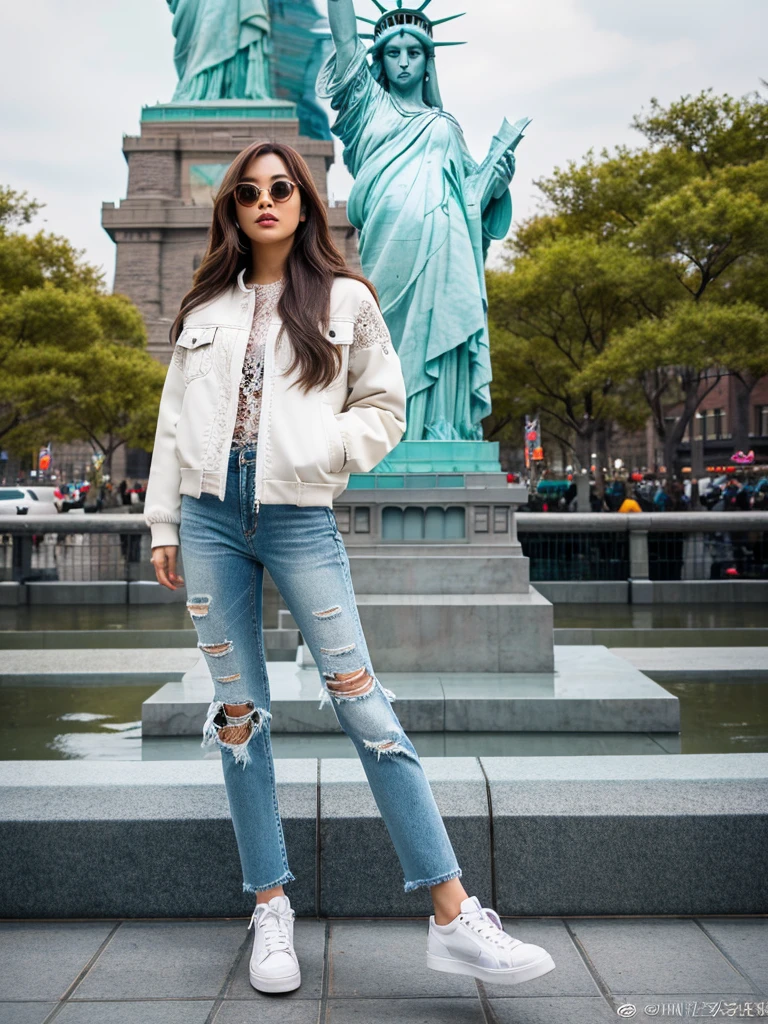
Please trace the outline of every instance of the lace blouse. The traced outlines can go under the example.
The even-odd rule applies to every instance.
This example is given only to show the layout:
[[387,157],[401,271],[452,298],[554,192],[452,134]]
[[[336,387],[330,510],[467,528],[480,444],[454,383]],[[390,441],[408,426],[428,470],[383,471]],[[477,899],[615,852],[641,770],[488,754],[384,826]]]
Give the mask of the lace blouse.
[[258,437],[264,364],[264,347],[271,316],[279,300],[285,279],[281,277],[279,281],[263,285],[257,284],[252,286],[256,293],[255,311],[246,351],[241,379],[237,413],[232,442],[232,448],[255,442]]
[[[232,442],[232,448],[255,443],[258,437],[264,366],[264,347],[271,316],[279,300],[284,283],[283,277],[279,281],[264,285],[257,284],[252,286],[256,292],[256,305],[244,361],[235,427]],[[390,341],[389,333],[378,305],[372,300],[362,300],[355,320],[350,355],[356,350],[380,344],[386,355]]]

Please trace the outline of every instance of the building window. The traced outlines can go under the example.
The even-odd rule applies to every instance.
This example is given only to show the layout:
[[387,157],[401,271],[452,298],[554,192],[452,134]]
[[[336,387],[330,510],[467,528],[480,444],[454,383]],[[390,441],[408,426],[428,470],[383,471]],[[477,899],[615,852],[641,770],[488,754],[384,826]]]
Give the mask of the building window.
[[729,437],[727,419],[727,410],[723,408],[715,408],[696,413],[694,419],[694,438],[709,441],[726,439]]
[[761,406],[755,406],[755,432],[757,436],[762,437],[768,436],[768,405],[763,405]]
[[727,414],[726,410],[722,408],[711,410],[712,418],[712,439],[723,439],[728,437],[727,426]]

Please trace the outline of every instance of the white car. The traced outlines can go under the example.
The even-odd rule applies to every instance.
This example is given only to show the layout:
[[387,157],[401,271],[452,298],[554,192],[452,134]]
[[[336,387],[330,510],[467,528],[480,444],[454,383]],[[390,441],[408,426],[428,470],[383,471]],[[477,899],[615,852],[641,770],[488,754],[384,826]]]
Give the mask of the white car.
[[54,495],[56,488],[49,486],[21,486],[0,486],[0,516],[17,515],[19,508],[26,508],[28,515],[54,515],[60,512]]

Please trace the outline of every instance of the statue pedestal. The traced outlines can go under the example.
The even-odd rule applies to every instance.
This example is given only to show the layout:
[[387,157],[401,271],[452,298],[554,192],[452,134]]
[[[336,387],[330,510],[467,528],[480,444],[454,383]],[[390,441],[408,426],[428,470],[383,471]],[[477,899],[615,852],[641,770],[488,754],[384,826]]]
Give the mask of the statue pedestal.
[[141,120],[142,124],[148,123],[211,120],[257,120],[296,119],[296,104],[289,101],[277,99],[265,100],[224,100],[158,104],[142,107]]
[[[128,194],[119,204],[103,203],[101,223],[117,247],[114,291],[128,295],[141,311],[147,328],[150,352],[165,365],[174,351],[168,342],[168,331],[206,250],[214,195],[229,164],[247,146],[258,141],[286,142],[302,154],[323,201],[328,204],[327,173],[334,160],[333,140],[300,135],[296,104],[287,100],[273,99],[256,101],[230,100],[159,104],[142,108],[139,135],[123,137],[123,152],[128,165]],[[346,203],[336,203],[327,210],[333,240],[353,270],[360,267],[356,233],[346,217]]]
[[471,440],[431,440],[405,441],[399,443],[386,458],[375,467],[372,473],[464,473],[468,472],[501,473],[498,442]]
[[[334,504],[336,521],[347,551],[358,605],[372,659],[380,671],[553,672],[554,661],[553,606],[529,584],[529,564],[517,540],[514,511],[528,499],[525,485],[509,485],[503,472],[440,472],[440,450],[433,455],[425,451],[423,463],[409,460],[421,447],[463,445],[482,447],[484,442],[426,442],[404,442],[408,464],[430,466],[434,472],[380,473],[356,474]],[[394,465],[400,465],[400,443]]]

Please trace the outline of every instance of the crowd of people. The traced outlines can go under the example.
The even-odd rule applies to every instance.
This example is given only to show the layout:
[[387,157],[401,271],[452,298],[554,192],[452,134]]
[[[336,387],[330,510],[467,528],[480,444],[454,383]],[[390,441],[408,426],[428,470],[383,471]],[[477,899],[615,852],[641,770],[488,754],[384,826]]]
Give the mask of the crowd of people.
[[[650,473],[618,476],[606,483],[602,496],[598,492],[594,482],[590,483],[590,511],[597,512],[635,513],[640,512],[722,511],[768,511],[768,472],[737,471],[716,477],[705,477],[698,480],[666,479]],[[576,479],[554,480],[545,478],[538,483],[535,491],[521,511],[564,512],[585,511],[578,507]]]

